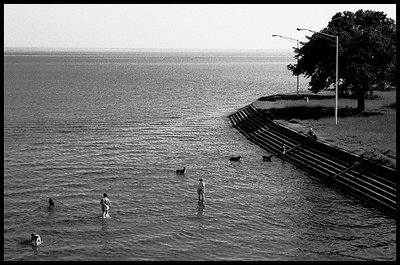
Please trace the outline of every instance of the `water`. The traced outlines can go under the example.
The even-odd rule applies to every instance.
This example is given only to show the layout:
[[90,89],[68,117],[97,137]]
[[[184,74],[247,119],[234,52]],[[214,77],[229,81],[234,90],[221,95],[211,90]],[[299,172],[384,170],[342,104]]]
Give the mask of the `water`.
[[[296,79],[286,69],[286,65],[294,60],[290,52],[68,52],[36,52],[5,53],[4,60],[4,260],[290,260],[294,261],[311,260],[396,260],[396,221],[380,212],[277,159],[270,162],[261,161],[266,152],[250,142],[231,126],[227,115],[265,95],[296,91]],[[101,219],[100,200],[106,191],[112,203],[109,219]],[[206,200],[203,205],[197,202],[196,187],[200,176],[206,181]],[[25,244],[34,230],[42,236],[43,245],[36,247]],[[47,210],[47,202],[50,197],[55,201],[55,210]],[[229,162],[229,157],[241,154],[242,162]],[[176,175],[175,170],[187,167],[186,176]],[[301,79],[301,86],[306,87],[306,81]]]

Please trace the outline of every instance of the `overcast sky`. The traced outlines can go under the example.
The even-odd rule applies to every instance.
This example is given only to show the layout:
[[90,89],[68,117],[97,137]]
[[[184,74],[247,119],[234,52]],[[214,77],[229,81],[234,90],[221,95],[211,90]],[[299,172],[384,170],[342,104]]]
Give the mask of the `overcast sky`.
[[59,5],[20,5],[6,4],[4,8],[4,47],[45,47],[68,48],[118,48],[141,49],[289,49],[296,44],[278,37],[272,37],[272,33],[300,40],[305,40],[304,36],[312,34],[305,31],[296,31],[297,27],[306,28],[317,31],[326,27],[334,14],[338,12],[364,10],[383,11],[389,18],[396,19],[396,4],[252,4],[248,5],[240,4],[188,4],[112,5],[108,4],[102,5]]

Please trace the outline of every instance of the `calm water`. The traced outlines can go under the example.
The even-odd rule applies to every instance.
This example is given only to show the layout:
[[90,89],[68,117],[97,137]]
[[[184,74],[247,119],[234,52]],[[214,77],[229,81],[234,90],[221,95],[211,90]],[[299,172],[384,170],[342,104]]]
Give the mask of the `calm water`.
[[[270,163],[262,161],[263,150],[249,141],[231,126],[227,115],[265,95],[295,91],[296,79],[285,68],[293,60],[292,53],[254,52],[35,52],[31,53],[6,53],[4,57],[4,260],[305,260],[396,260],[396,220],[387,217],[380,212],[277,159]],[[109,219],[101,219],[100,199],[106,191],[112,203]],[[204,205],[197,202],[196,186],[200,177],[205,179],[207,191]],[[41,235],[43,244],[36,248],[25,244],[33,230]],[[55,202],[56,208],[50,212],[46,207],[50,196]],[[241,163],[229,162],[229,156],[243,155]],[[185,176],[175,175],[176,168],[188,168]],[[304,88],[307,80],[301,80]]]

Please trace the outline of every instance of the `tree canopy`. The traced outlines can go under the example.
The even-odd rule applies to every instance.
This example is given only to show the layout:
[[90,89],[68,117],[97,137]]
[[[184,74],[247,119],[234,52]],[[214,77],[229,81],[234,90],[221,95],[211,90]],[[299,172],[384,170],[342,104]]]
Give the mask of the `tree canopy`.
[[301,47],[295,50],[295,56],[298,60],[297,64],[289,64],[288,68],[295,75],[304,75],[311,78],[309,83],[311,91],[315,93],[335,85],[336,69],[336,39],[319,33],[338,36],[339,40],[338,86],[339,94],[350,94],[358,97],[358,109],[362,111],[365,109],[365,96],[372,94],[374,90],[381,90],[395,85],[396,57],[396,25],[394,20],[389,18],[382,12],[367,10],[360,10],[354,13],[348,11],[335,13],[327,27],[307,38],[309,42],[301,42]]

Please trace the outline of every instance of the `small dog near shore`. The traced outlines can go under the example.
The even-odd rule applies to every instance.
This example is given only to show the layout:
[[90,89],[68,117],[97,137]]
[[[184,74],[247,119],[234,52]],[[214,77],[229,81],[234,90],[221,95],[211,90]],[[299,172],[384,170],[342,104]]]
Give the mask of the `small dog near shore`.
[[230,161],[238,161],[242,158],[240,155],[236,157],[232,157],[231,156]]
[[176,170],[176,174],[179,175],[184,175],[186,170],[185,166],[183,169],[180,169]]
[[263,161],[267,161],[269,162],[273,161],[271,160],[273,156],[274,155],[270,155],[268,156],[263,156]]

